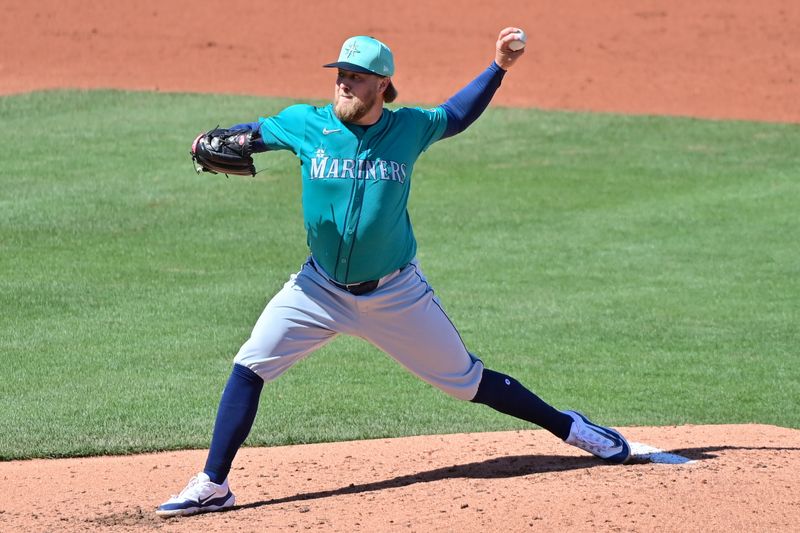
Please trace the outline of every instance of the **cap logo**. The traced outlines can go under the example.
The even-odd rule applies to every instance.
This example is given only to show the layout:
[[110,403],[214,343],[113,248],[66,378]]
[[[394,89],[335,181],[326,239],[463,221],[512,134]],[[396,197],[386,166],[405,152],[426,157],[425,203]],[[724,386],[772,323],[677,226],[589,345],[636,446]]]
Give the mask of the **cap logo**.
[[358,50],[357,43],[355,42],[354,41],[346,51],[346,58],[350,58],[353,54],[360,53],[360,50]]

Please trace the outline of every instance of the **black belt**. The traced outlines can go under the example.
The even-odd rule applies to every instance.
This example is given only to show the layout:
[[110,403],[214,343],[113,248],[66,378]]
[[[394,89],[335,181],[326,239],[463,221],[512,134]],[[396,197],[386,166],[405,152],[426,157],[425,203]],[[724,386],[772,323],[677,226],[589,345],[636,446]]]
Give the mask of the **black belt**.
[[354,295],[362,295],[371,292],[377,288],[379,280],[373,280],[352,284],[342,284],[332,280],[330,280],[332,284],[343,290],[344,290]]

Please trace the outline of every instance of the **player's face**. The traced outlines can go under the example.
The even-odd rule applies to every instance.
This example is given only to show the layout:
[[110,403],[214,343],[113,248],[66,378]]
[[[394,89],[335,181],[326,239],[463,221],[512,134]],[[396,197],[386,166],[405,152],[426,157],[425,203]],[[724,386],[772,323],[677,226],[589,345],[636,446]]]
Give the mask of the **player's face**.
[[382,105],[378,98],[381,78],[376,75],[361,73],[339,69],[335,88],[334,101],[334,112],[342,122],[357,122],[366,115],[377,105]]

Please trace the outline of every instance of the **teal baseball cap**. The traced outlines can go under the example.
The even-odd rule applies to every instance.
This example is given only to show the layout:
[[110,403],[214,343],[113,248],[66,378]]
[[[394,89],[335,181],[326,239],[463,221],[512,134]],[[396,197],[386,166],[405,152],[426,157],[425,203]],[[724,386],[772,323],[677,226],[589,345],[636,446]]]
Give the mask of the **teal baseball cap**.
[[[395,71],[393,55],[388,46],[373,37],[365,36],[354,36],[347,39],[342,45],[338,61],[322,65],[326,68],[338,68],[349,71],[372,74],[384,77],[391,77]],[[388,102],[394,101],[398,93],[391,82],[384,95],[384,99]]]
[[394,73],[394,62],[391,50],[382,42],[367,36],[355,36],[347,39],[342,46],[338,61],[323,66],[327,68],[339,68],[356,72],[369,73],[390,78]]

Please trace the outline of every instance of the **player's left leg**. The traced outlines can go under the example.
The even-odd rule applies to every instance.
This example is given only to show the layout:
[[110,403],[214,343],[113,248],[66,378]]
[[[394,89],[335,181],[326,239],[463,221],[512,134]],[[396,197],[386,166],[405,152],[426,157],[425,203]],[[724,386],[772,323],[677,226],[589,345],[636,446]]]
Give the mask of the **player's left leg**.
[[458,332],[439,302],[415,261],[359,305],[365,311],[366,338],[394,358],[417,376],[454,397],[486,405],[498,411],[533,423],[551,432],[559,438],[612,462],[621,462],[628,458],[629,448],[623,437],[616,431],[593,424],[584,417],[556,409],[511,377],[485,368],[481,361],[468,352]]
[[472,401],[490,406],[496,410],[528,421],[544,427],[566,442],[591,453],[611,463],[624,463],[630,456],[630,447],[625,438],[616,430],[595,424],[579,412],[571,411],[559,411],[542,400],[511,377],[485,368],[478,391]]
[[544,401],[512,377],[486,368],[483,373],[480,384],[475,396],[470,401],[486,405],[498,411],[527,421],[538,425],[548,430],[562,440],[567,440],[573,422],[572,418]]
[[549,405],[512,378],[485,368],[482,361],[468,352],[458,333],[415,261],[359,306],[368,310],[363,319],[366,326],[364,330],[368,340],[386,352],[420,378],[457,398],[485,404],[497,410],[529,421],[547,429],[562,439],[567,438],[573,419]]
[[458,399],[471,400],[477,392],[483,370],[483,363],[477,358],[468,353],[457,331],[441,307],[431,288],[420,271],[416,262],[412,262],[371,293],[360,298],[358,303],[361,314],[362,336],[392,357],[418,377]]

